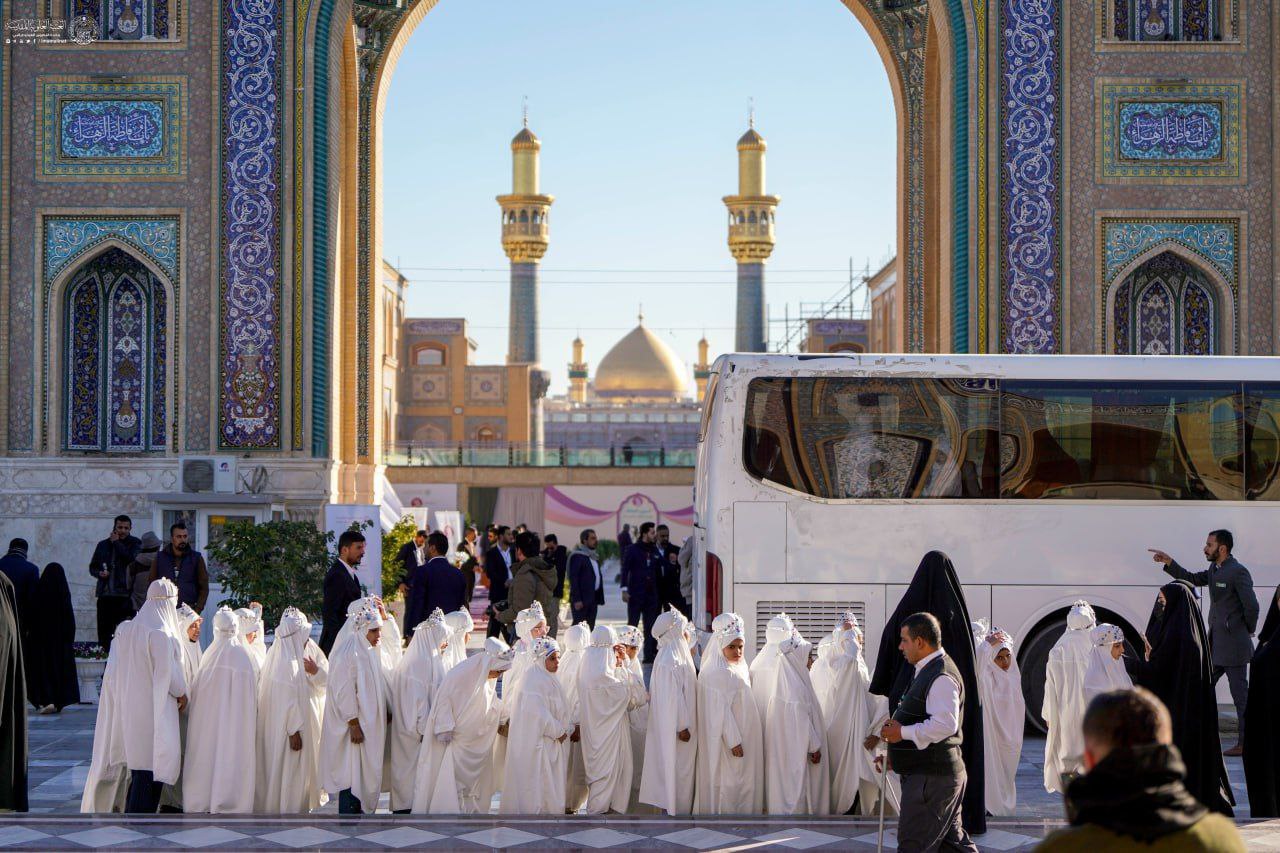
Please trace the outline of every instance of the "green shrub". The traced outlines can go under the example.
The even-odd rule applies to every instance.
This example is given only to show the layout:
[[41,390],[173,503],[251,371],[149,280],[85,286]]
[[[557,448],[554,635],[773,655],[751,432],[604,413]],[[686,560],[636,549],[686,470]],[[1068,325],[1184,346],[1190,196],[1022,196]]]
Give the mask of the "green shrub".
[[303,611],[313,621],[320,618],[325,574],[335,558],[333,534],[318,529],[312,522],[279,520],[255,524],[248,521],[232,522],[226,525],[220,541],[207,548],[211,560],[220,565],[219,579],[226,597],[218,603],[234,608],[244,607],[254,600],[263,604],[264,627],[274,630],[285,607],[293,606]]
[[381,571],[383,599],[388,601],[399,597],[398,586],[403,568],[402,564],[396,559],[401,546],[412,541],[419,527],[412,515],[404,515],[389,531],[382,533],[382,562]]
[[605,562],[612,557],[620,557],[620,549],[616,540],[603,539],[599,539],[596,550],[597,556],[601,563]]

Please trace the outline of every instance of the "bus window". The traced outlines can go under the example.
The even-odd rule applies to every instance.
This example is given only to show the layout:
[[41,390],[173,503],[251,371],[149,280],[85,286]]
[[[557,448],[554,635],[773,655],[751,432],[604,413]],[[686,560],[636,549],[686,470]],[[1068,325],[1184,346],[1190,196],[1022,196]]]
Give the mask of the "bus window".
[[1167,500],[1241,500],[1243,495],[1242,447],[1239,386],[1177,383],[1029,382],[1008,380],[1002,383],[1001,430],[1015,458],[1006,461],[1002,492],[1004,498],[1083,498]]
[[752,380],[748,390],[743,449],[744,468],[753,476],[822,498],[997,498],[1000,457],[997,408],[998,396],[994,382],[980,380],[867,378],[839,377],[835,378],[776,378]]
[[1280,501],[1280,384],[1250,384],[1245,386],[1246,404],[1245,410],[1246,460],[1246,498],[1250,500]]

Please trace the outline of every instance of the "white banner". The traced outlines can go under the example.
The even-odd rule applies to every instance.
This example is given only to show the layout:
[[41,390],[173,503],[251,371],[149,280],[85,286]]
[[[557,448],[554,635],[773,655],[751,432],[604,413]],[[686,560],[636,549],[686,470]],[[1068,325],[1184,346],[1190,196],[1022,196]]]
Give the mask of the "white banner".
[[435,511],[436,529],[445,534],[449,543],[449,554],[453,553],[462,538],[463,530],[463,523],[461,513],[455,510],[450,511]]
[[370,524],[362,529],[366,546],[364,555],[356,570],[359,581],[369,595],[381,595],[381,528],[379,524],[380,505],[326,504],[324,508],[325,529],[334,534],[334,547],[336,551],[338,537],[355,523]]

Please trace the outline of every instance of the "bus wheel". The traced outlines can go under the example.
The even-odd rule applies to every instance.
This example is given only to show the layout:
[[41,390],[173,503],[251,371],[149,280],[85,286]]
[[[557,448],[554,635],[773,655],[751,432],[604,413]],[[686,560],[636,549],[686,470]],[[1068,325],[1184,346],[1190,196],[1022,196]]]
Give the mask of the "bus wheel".
[[1041,715],[1045,689],[1047,661],[1050,651],[1066,630],[1067,624],[1064,615],[1040,626],[1031,639],[1023,645],[1019,663],[1023,694],[1026,707],[1026,719],[1028,730],[1041,735],[1047,734],[1047,728]]

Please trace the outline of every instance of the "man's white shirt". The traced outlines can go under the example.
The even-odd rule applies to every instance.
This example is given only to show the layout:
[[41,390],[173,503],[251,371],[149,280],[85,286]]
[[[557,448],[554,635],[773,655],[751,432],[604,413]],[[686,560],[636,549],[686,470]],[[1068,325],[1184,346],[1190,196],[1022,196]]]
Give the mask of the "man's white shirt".
[[[902,727],[901,732],[903,739],[911,740],[919,750],[941,741],[957,732],[960,709],[959,685],[950,677],[944,674],[935,679],[929,689],[926,699],[927,719],[919,723]],[[925,666],[944,653],[941,648],[916,662],[914,669],[917,677]]]

